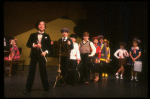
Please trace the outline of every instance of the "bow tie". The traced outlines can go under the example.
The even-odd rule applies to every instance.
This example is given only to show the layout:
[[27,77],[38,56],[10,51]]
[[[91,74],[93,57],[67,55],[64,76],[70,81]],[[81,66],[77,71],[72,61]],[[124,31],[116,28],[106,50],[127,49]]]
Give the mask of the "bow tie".
[[37,33],[39,36],[39,34],[42,35],[45,33]]

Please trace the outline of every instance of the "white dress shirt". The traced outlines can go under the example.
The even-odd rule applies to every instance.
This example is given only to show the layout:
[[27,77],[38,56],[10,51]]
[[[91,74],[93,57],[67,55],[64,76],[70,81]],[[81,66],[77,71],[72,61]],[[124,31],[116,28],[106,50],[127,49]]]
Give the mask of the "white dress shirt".
[[62,37],[62,41],[66,41],[68,38],[69,37]]
[[[37,31],[41,34],[38,34],[38,43],[42,43],[41,42],[43,35],[41,35],[45,32],[43,31],[44,32]],[[44,51],[48,54],[48,50]],[[34,42],[32,46],[34,47],[34,43],[35,44]]]
[[[88,56],[94,56],[96,52],[96,49],[93,43],[91,42],[90,41],[90,46],[92,50],[91,54]],[[85,44],[86,43],[83,39],[83,43]],[[89,41],[88,39],[87,42]],[[79,46],[80,48],[80,43]]]
[[80,55],[79,47],[77,43],[74,42],[73,44],[73,48],[70,53],[70,59],[77,60],[81,60]]
[[[119,59],[119,57],[124,58],[124,55],[123,54],[127,55],[126,56],[126,57],[130,57],[129,56],[128,52],[124,49],[118,49],[114,54],[115,57]],[[119,52],[119,56],[117,55]]]

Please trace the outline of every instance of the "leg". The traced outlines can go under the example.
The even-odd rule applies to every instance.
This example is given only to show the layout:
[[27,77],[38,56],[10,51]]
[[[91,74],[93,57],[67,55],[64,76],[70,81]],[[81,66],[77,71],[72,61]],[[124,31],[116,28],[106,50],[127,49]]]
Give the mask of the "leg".
[[30,61],[29,70],[27,81],[26,85],[26,89],[31,90],[34,80],[35,76],[36,65],[37,63],[37,58],[33,57],[32,57]]
[[121,74],[123,75],[124,71],[124,68],[122,64],[121,68],[122,68]]
[[88,82],[88,83],[85,84],[88,84],[89,82],[90,80],[90,69],[87,68],[88,62],[88,61],[92,61],[91,60],[88,56],[88,54],[86,54],[85,59],[85,66],[84,64],[85,68],[85,82]]
[[48,89],[49,87],[48,79],[46,67],[46,62],[44,57],[42,56],[41,55],[38,61],[39,61],[39,67],[40,75],[43,87],[43,89]]

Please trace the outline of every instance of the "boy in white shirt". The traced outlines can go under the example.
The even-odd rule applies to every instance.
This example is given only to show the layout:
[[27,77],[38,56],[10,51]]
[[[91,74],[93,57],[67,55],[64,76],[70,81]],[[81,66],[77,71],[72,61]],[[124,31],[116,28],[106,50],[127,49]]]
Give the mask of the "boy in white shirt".
[[70,69],[72,71],[71,76],[70,80],[69,78],[68,81],[71,80],[72,80],[71,84],[75,86],[77,81],[76,82],[77,78],[76,80],[77,77],[75,77],[80,75],[76,75],[77,70],[76,72],[77,63],[78,65],[80,61],[81,60],[80,55],[79,47],[77,43],[75,42],[77,38],[78,37],[74,34],[76,33],[74,33],[70,35],[70,39],[72,40],[73,44],[73,48],[70,53],[69,67],[69,71]]
[[[120,44],[120,49],[117,50],[114,54],[114,55],[118,60],[119,58],[119,65],[121,65],[121,67],[117,72],[115,75],[116,75],[116,78],[119,78],[118,73],[121,71],[120,79],[123,79],[123,76],[122,78],[124,71],[124,67],[122,66],[126,64],[126,57],[129,57],[129,55],[127,51],[127,50],[124,49],[125,43],[123,42],[118,43]],[[119,53],[119,56],[116,55]]]

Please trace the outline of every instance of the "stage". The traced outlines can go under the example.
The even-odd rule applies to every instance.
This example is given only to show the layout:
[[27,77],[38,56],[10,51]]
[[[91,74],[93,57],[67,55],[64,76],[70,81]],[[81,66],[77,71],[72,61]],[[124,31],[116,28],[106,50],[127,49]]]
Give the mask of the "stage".
[[[115,72],[112,72],[108,74],[108,78],[102,78],[102,81],[96,83],[92,82],[91,81],[89,85],[83,85],[79,84],[75,86],[70,85],[61,87],[62,86],[57,86],[53,89],[51,93],[46,93],[48,92],[43,91],[42,83],[41,83],[39,71],[39,67],[36,68],[36,73],[34,83],[32,89],[32,91],[28,93],[23,93],[25,87],[28,74],[28,70],[29,66],[25,66],[24,71],[25,72],[18,71],[10,77],[9,76],[5,74],[4,77],[4,97],[7,98],[70,98],[68,97],[76,98],[80,97],[83,98],[87,97],[88,98],[106,98],[110,97],[115,98],[113,97],[122,98],[126,98],[132,97],[141,98],[147,98],[148,96],[148,76],[142,76],[145,74],[140,73],[138,76],[138,82],[133,81],[132,83],[130,80],[130,76],[129,74],[125,74],[123,80],[115,78]],[[47,69],[49,84],[51,89],[52,89],[57,75],[57,71],[58,67],[56,66],[48,66]],[[19,68],[22,68],[22,66],[19,66]],[[127,69],[124,71],[127,72]]]

